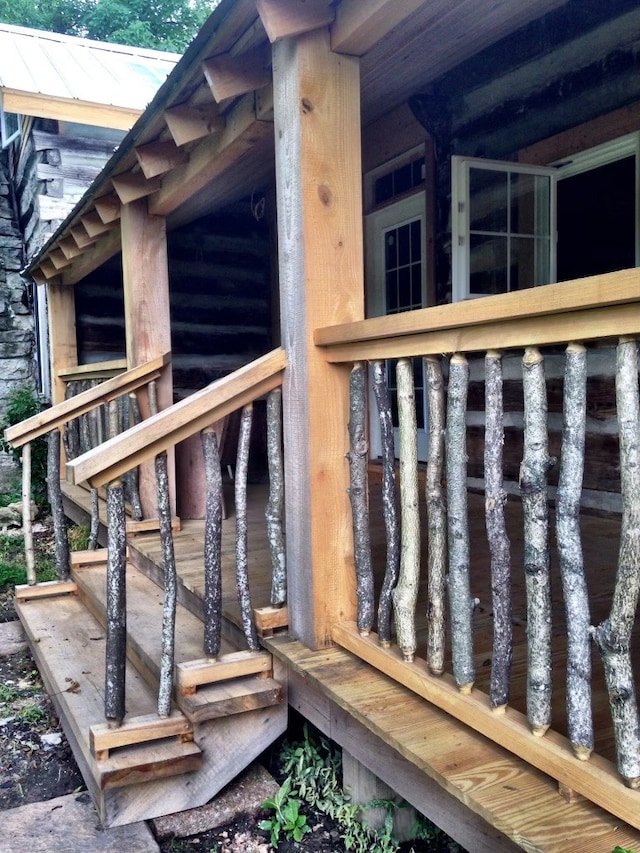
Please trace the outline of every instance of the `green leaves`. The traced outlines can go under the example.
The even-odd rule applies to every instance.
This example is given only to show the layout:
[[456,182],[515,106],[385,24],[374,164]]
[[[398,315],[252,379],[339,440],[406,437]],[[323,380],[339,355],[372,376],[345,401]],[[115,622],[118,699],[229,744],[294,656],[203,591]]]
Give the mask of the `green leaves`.
[[274,797],[266,800],[262,803],[262,808],[276,812],[271,818],[263,820],[259,823],[260,828],[271,833],[271,844],[276,849],[282,832],[286,840],[300,841],[305,833],[311,831],[304,815],[300,814],[300,800],[290,796],[291,790],[291,779],[289,776],[285,781]]

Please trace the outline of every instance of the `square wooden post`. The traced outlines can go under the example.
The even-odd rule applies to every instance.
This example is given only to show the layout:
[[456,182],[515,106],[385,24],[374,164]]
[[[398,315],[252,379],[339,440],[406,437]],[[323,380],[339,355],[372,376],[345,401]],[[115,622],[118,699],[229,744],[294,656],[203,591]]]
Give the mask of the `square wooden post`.
[[330,51],[328,31],[322,29],[276,43],[273,48],[274,99],[279,261],[282,338],[289,360],[284,387],[284,423],[287,549],[290,631],[312,649],[330,645],[332,624],[355,617],[355,589],[351,519],[348,495],[348,468],[345,454],[348,449],[348,379],[351,365],[328,365],[313,343],[313,330],[321,326],[364,318],[359,63],[356,57],[338,55]]
[[52,404],[57,404],[65,399],[66,384],[59,376],[59,371],[64,368],[77,366],[78,362],[75,305],[75,294],[73,286],[47,283],[47,301],[51,375],[51,386]]
[[[171,350],[168,262],[165,217],[148,214],[147,200],[144,198],[121,206],[122,256],[127,362],[129,369]],[[140,465],[139,486],[144,518],[157,517],[155,474],[153,460]],[[170,363],[156,384],[159,411],[173,405],[172,375]],[[175,513],[175,485],[173,454],[169,454],[169,467],[172,498],[172,512]],[[149,416],[148,401],[143,398],[141,404],[143,417]]]

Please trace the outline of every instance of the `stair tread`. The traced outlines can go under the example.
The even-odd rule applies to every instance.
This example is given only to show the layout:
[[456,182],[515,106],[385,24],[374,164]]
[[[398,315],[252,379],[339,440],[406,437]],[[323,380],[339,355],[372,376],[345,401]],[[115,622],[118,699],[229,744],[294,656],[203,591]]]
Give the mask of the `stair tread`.
[[[120,750],[117,761],[109,759],[110,764],[96,761],[91,749],[90,727],[104,722],[105,632],[75,595],[66,595],[53,599],[32,600],[15,604],[47,690],[55,706],[86,782],[95,793],[105,787],[107,777],[111,786],[139,781],[132,770],[135,765],[146,768],[144,778],[160,778],[194,768],[197,759],[192,746],[169,740],[149,745],[151,749],[141,750],[139,745]],[[128,715],[139,716],[156,713],[157,697],[134,669],[127,667],[125,703]]]
[[241,713],[278,704],[283,700],[283,689],[281,684],[273,678],[262,678],[258,676],[246,676],[199,687],[196,693],[178,697],[178,705],[185,715],[193,722]]
[[96,763],[101,789],[115,788],[146,781],[150,779],[158,779],[198,770],[202,763],[202,752],[194,742],[182,742],[176,739],[171,739],[160,742],[157,741],[123,747],[113,751],[109,757]]

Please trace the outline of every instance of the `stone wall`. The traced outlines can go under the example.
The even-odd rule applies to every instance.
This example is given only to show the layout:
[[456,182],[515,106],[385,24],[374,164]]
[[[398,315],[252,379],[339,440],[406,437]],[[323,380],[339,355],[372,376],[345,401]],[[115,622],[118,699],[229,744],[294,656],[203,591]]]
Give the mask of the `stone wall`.
[[[7,399],[12,392],[27,385],[34,386],[35,368],[34,356],[35,348],[33,318],[26,289],[20,271],[24,265],[24,246],[16,208],[15,193],[10,176],[9,161],[9,152],[0,152],[0,418],[3,418]],[[4,493],[14,486],[17,473],[9,455],[0,452],[0,492]]]

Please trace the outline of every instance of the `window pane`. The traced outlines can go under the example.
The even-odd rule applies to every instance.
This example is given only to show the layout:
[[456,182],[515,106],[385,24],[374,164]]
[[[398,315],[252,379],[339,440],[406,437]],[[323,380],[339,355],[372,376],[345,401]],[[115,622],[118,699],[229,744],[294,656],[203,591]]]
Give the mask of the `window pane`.
[[470,214],[469,221],[470,230],[481,231],[504,232],[508,227],[508,173],[483,169],[478,169],[471,167],[469,175]]
[[386,289],[387,313],[393,313],[397,312],[399,307],[398,300],[397,273],[396,269],[386,273]]
[[410,232],[410,225],[403,225],[398,230],[398,265],[408,265],[411,259]]
[[411,232],[411,261],[415,263],[421,261],[421,235],[420,220],[415,220],[410,224]]
[[400,310],[405,310],[411,307],[411,272],[410,267],[401,267],[398,271],[398,305]]
[[388,174],[383,176],[375,181],[375,201],[376,205],[384,202],[393,197],[393,173]]
[[392,229],[385,233],[385,267],[387,270],[392,269],[397,267],[397,247],[396,230]]
[[508,237],[471,235],[470,240],[470,293],[476,295],[484,295],[507,292]]

